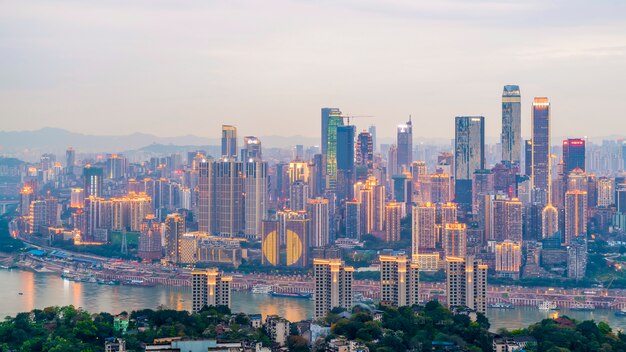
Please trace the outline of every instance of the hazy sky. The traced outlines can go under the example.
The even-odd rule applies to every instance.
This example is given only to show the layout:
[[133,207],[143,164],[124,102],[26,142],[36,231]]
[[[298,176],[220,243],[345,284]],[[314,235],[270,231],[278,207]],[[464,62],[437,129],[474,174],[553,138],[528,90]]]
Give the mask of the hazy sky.
[[108,0],[0,1],[0,130],[25,130],[48,126],[95,134],[125,134],[138,131],[165,136],[192,134],[217,138],[222,122],[237,125],[241,134],[271,135],[275,134],[319,136],[321,106],[332,106],[352,115],[373,115],[377,118],[354,120],[360,128],[375,122],[380,135],[394,135],[396,125],[413,115],[415,136],[452,137],[454,115],[485,115],[488,136],[498,136],[501,124],[500,98],[504,84],[520,84],[522,93],[524,135],[529,135],[530,104],[533,96],[549,96],[553,109],[553,136],[595,136],[626,132],[626,1],[620,0],[403,1],[312,1]]

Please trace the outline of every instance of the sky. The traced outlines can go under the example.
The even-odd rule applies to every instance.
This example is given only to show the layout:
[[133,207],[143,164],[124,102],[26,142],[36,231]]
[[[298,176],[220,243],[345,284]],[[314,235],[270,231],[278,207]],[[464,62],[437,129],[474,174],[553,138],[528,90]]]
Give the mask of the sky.
[[221,124],[235,124],[242,135],[290,135],[320,136],[320,107],[339,107],[345,114],[372,116],[352,120],[359,129],[375,123],[379,136],[394,136],[396,126],[412,115],[415,137],[453,138],[454,115],[484,115],[487,135],[496,139],[501,127],[501,95],[504,84],[517,84],[521,87],[523,134],[530,135],[530,108],[533,96],[548,96],[552,102],[552,136],[590,137],[626,133],[626,0],[429,1],[403,0],[292,1],[130,0],[0,0],[0,130],[30,130],[52,126],[82,133],[122,135],[140,131],[166,137],[190,134],[218,138]]

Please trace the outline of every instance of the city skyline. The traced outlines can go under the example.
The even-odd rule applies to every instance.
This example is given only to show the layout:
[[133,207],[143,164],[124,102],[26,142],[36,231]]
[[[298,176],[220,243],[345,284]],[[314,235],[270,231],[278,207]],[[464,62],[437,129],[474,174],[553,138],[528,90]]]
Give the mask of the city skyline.
[[[502,3],[422,2],[396,2],[383,6],[373,2],[308,4],[289,1],[275,2],[273,6],[190,3],[174,6],[156,3],[94,3],[86,5],[67,0],[51,8],[43,2],[27,1],[6,6],[3,44],[5,80],[0,91],[4,130],[29,130],[51,125],[83,133],[118,135],[140,131],[162,136],[194,133],[213,137],[223,122],[244,127],[241,132],[255,131],[261,136],[270,134],[318,136],[318,107],[339,105],[346,114],[377,116],[356,121],[360,128],[376,123],[379,136],[393,136],[395,127],[411,114],[415,123],[422,123],[413,135],[452,138],[448,125],[423,122],[452,120],[454,116],[475,115],[486,116],[486,137],[495,138],[500,134],[500,98],[503,85],[519,84],[521,91],[522,136],[529,136],[531,100],[536,96],[548,96],[553,104],[553,128],[565,136],[596,136],[612,134],[625,103],[619,97],[619,88],[625,77],[620,68],[626,53],[625,5],[609,2]],[[320,26],[330,13],[343,19],[332,26]],[[589,115],[598,123],[585,124]],[[559,18],[546,15],[558,10]],[[422,34],[436,32],[436,39]]]

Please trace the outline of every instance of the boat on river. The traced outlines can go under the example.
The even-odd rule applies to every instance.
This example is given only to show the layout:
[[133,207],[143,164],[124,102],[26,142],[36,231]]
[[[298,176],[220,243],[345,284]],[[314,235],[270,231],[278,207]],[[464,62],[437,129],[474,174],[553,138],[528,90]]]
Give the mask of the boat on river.
[[292,292],[285,293],[277,292],[273,291],[270,293],[272,297],[292,298],[305,299],[312,299],[312,293],[308,292],[300,292],[290,293]]
[[499,302],[501,303],[494,303],[489,305],[489,308],[504,309],[512,309],[516,308],[511,304],[509,303],[505,303]]

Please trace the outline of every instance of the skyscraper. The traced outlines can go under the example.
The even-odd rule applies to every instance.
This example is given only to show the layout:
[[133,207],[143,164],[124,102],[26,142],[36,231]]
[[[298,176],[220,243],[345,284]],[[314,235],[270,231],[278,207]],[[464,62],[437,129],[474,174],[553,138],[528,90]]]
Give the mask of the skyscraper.
[[371,175],[373,170],[373,140],[372,135],[368,132],[363,131],[359,134],[357,138],[356,149],[356,176],[357,180],[363,181],[367,179],[367,177]]
[[329,218],[329,203],[327,199],[319,198],[307,200],[307,212],[310,219],[310,228],[309,233],[311,241],[310,246],[313,247],[322,247],[327,245],[330,243],[329,230],[330,219]]
[[496,261],[496,273],[500,276],[515,279],[519,279],[521,263],[521,242],[517,242],[506,240],[505,241],[497,243],[495,247]]
[[597,206],[606,208],[613,204],[614,204],[614,195],[615,193],[614,188],[614,184],[612,179],[606,177],[602,177],[597,179]]
[[385,206],[385,240],[388,242],[395,242],[400,241],[400,222],[402,214],[402,204],[397,202],[388,202]]
[[376,126],[374,125],[370,125],[368,131],[372,138],[372,148],[373,152],[377,151],[377,145],[376,130]]
[[315,306],[314,319],[324,318],[333,308],[339,307],[349,310],[352,308],[352,289],[354,268],[346,266],[340,259],[317,259],[313,259],[315,288]]
[[454,161],[455,171],[455,198],[457,203],[467,206],[471,205],[472,201],[472,178],[475,171],[481,169],[485,169],[484,138],[484,116],[458,116],[455,120],[455,157]]
[[357,200],[353,200],[345,203],[345,233],[346,237],[355,239],[360,240],[361,236],[360,216],[361,210],[361,203]]
[[465,257],[466,251],[467,236],[466,234],[467,228],[466,224],[460,223],[447,223],[444,228],[443,245],[444,255],[447,257]]
[[107,178],[116,180],[121,178],[125,178],[126,176],[127,159],[123,155],[117,154],[108,154],[107,157],[106,172],[107,170]]
[[436,248],[436,205],[432,203],[423,203],[412,208],[412,257],[414,261],[421,251],[428,249],[432,250]]
[[397,163],[399,168],[404,168],[408,169],[412,162],[413,158],[412,154],[413,150],[412,138],[412,122],[410,117],[406,124],[397,126],[397,148],[398,152],[397,157]]
[[74,168],[76,163],[75,158],[75,150],[71,147],[69,147],[66,151],[66,174],[71,175],[75,174],[74,173]]
[[172,213],[167,216],[165,220],[165,236],[164,234],[165,241],[166,257],[169,262],[174,263],[180,263],[180,251],[179,244],[180,238],[185,232],[185,218],[181,214],[177,213]]
[[577,168],[580,168],[584,173],[585,169],[585,144],[586,144],[584,139],[567,139],[562,142],[563,151],[564,171],[565,175],[569,175],[571,172]]
[[84,183],[85,197],[91,197],[89,196],[99,197],[103,196],[102,190],[104,173],[102,168],[94,167],[88,164],[84,167],[83,172],[83,179]]
[[336,191],[338,199],[343,200],[353,198],[352,190],[352,186],[354,182],[355,158],[355,126],[351,125],[346,126],[337,126],[337,148],[336,152],[337,158],[337,178]]
[[481,313],[486,313],[487,301],[487,296],[486,292],[487,284],[487,274],[488,266],[471,257],[465,259],[460,257],[446,257],[446,286],[447,304],[449,308],[466,307]]
[[261,238],[261,222],[267,213],[268,207],[268,192],[267,187],[268,183],[267,172],[268,167],[267,163],[255,158],[249,158],[245,165],[245,199],[244,203],[245,213],[245,234],[249,235],[253,235],[257,238]]
[[202,159],[198,164],[198,211],[197,215],[198,221],[198,231],[211,234],[214,230],[214,183],[214,164],[211,160]]
[[411,306],[419,303],[419,269],[416,261],[407,260],[406,256],[391,256],[379,255],[380,267],[380,273],[381,295],[380,304],[385,305],[398,307],[407,306]]
[[326,188],[332,191],[335,190],[337,179],[337,126],[343,126],[343,120],[340,109],[335,108],[322,108],[322,153],[325,159],[326,181]]
[[244,216],[245,218],[244,199],[244,163],[232,160],[228,161],[218,161],[214,163],[214,177],[215,231],[221,235],[230,236],[234,236],[243,233],[245,229]]
[[575,190],[566,192],[565,199],[565,244],[570,244],[574,238],[581,237],[586,240],[587,230],[587,219],[586,215],[587,211],[587,192],[583,191]]
[[211,268],[202,270],[199,269],[192,271],[192,312],[196,313],[206,306],[226,306],[230,308],[231,304],[231,289],[232,277],[225,276],[216,268]]
[[222,153],[222,158],[236,160],[238,152],[237,145],[237,131],[236,127],[229,125],[222,125],[221,149]]
[[262,145],[261,140],[254,136],[244,136],[244,147],[242,151],[242,161],[246,162],[253,161],[262,161]]
[[548,190],[549,174],[550,142],[550,104],[547,97],[535,97],[532,107],[532,145],[531,178],[533,187],[544,191]]
[[262,255],[261,257],[263,265],[269,265],[276,266],[280,264],[280,236],[278,232],[278,221],[272,220],[262,220]]
[[308,262],[309,241],[309,237],[308,233],[310,220],[306,218],[306,213],[302,212],[301,216],[294,217],[286,220],[286,231],[285,235],[286,239],[286,266],[299,267],[303,268],[307,266]]
[[519,164],[522,150],[521,127],[521,102],[519,85],[505,85],[502,96],[502,130],[501,134],[502,154],[502,160],[511,164],[515,163]]
[[158,260],[162,258],[161,229],[161,225],[157,218],[153,215],[149,214],[144,219],[141,224],[141,229],[139,237],[138,251],[138,255],[142,260],[147,261]]

